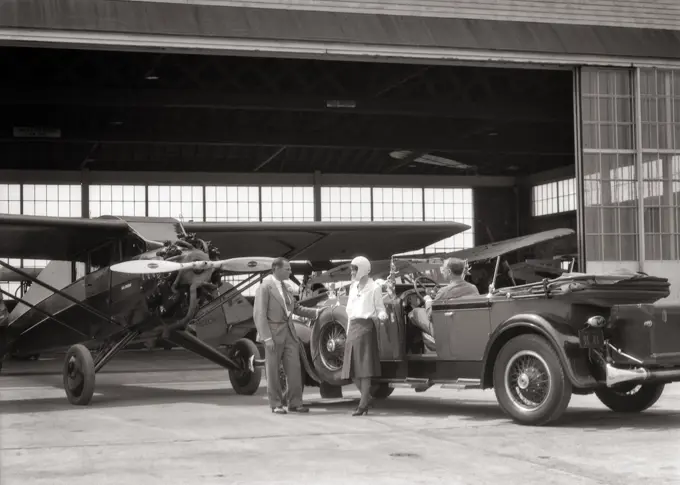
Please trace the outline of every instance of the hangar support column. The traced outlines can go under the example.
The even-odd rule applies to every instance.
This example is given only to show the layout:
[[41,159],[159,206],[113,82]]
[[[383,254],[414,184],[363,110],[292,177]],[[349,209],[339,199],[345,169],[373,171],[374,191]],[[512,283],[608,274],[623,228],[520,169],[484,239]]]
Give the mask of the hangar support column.
[[321,171],[315,171],[313,177],[313,183],[314,205],[314,221],[321,221]]
[[85,167],[81,169],[81,218],[89,218],[90,216],[89,194],[90,182],[90,173],[89,168]]

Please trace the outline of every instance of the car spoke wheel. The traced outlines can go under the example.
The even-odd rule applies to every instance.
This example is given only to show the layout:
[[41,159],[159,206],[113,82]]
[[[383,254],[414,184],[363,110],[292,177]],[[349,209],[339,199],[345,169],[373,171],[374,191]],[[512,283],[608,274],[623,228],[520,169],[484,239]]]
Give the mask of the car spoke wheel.
[[314,369],[321,380],[331,386],[342,386],[352,381],[342,378],[342,372],[346,342],[348,318],[343,306],[324,308],[315,322],[311,332],[309,348]]
[[319,348],[321,361],[328,370],[334,372],[342,369],[343,364],[346,339],[346,333],[344,327],[335,320],[322,329],[320,336],[320,344]]
[[551,377],[548,365],[540,355],[533,351],[522,351],[515,354],[507,365],[505,372],[505,381],[506,391],[516,406],[526,411],[533,411],[544,405],[549,394]]
[[642,412],[655,404],[658,400],[663,392],[665,384],[645,384],[641,385],[631,384],[623,384],[625,385],[608,388],[597,389],[595,393],[599,400],[610,409],[615,412],[629,413]]
[[515,421],[521,424],[532,425],[544,425],[559,418],[567,407],[572,395],[572,385],[565,373],[558,355],[546,339],[538,335],[526,334],[512,338],[501,349],[494,363],[493,376],[495,394],[503,411]]

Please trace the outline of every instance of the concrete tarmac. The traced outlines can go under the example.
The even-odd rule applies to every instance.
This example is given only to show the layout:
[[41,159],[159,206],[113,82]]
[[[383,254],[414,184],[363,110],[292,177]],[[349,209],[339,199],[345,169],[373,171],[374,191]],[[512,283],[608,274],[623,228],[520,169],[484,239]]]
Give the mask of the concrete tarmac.
[[62,355],[46,356],[35,362],[6,362],[0,378],[0,485],[94,485],[293,484],[366,485],[437,484],[569,485],[680,484],[680,384],[669,385],[657,405],[640,415],[624,415],[611,412],[593,396],[575,396],[561,421],[550,427],[527,427],[512,423],[498,407],[493,391],[458,391],[433,388],[422,394],[400,388],[363,417],[350,417],[359,393],[349,385],[344,391],[345,400],[322,401],[316,388],[306,388],[305,399],[312,409],[308,415],[272,415],[267,403],[265,381],[254,396],[237,396],[229,386],[227,372],[184,351],[123,352],[97,376],[96,392],[90,407],[76,407],[67,403],[61,381]]

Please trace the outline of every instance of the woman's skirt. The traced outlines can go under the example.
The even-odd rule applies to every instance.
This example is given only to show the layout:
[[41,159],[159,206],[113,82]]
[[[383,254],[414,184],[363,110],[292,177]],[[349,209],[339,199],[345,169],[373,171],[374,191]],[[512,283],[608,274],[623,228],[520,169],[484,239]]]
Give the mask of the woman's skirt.
[[353,319],[349,325],[349,331],[346,340],[344,354],[344,360],[341,375],[341,379],[355,379],[359,378],[380,376],[381,371],[377,329],[372,319]]

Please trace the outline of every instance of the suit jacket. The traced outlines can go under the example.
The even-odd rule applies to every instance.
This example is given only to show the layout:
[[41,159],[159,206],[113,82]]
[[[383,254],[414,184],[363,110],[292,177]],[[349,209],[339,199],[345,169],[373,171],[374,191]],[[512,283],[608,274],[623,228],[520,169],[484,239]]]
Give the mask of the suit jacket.
[[[258,332],[258,340],[262,341],[268,338],[273,338],[276,342],[276,330],[284,324],[288,326],[294,338],[298,339],[292,320],[292,313],[303,317],[312,318],[316,317],[316,309],[302,306],[294,298],[284,283],[281,287],[286,294],[289,302],[287,306],[277,287],[273,275],[269,275],[263,281],[256,292],[253,310],[253,314],[254,322]],[[288,308],[290,314],[286,317],[286,308]]]

